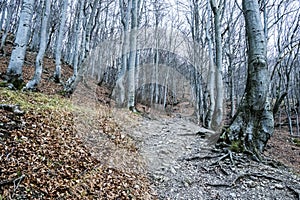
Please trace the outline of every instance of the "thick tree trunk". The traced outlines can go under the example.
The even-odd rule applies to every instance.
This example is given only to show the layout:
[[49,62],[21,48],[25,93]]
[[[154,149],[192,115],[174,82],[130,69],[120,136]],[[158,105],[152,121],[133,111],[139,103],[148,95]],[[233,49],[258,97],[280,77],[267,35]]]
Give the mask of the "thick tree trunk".
[[122,62],[121,66],[119,70],[118,77],[116,83],[116,87],[114,88],[113,95],[116,99],[116,103],[118,107],[123,107],[123,106],[125,99],[125,95],[124,80],[126,75],[127,67],[127,60],[128,56],[127,56],[129,45],[129,36],[128,32],[130,17],[130,12],[131,6],[130,1],[128,1],[127,8],[124,7],[124,2],[120,1],[121,17],[122,17],[121,21],[123,26],[123,34],[122,53],[121,57],[122,59],[121,63]]
[[12,52],[10,62],[7,71],[7,75],[8,81],[12,83],[16,88],[21,89],[23,82],[22,74],[22,70],[24,62],[27,45],[28,43],[30,30],[32,14],[34,4],[34,0],[24,0],[23,3],[19,21],[18,30],[16,34],[16,39],[14,43],[14,48]]
[[132,3],[131,14],[131,23],[130,42],[130,53],[129,58],[128,77],[128,108],[133,111],[135,111],[135,74],[136,54],[136,50],[137,30],[137,0],[132,0],[131,3]]
[[224,1],[220,1],[218,6],[216,1],[215,0],[211,0],[210,2],[214,15],[215,40],[216,50],[216,69],[215,73],[216,89],[216,99],[214,113],[213,112],[212,129],[217,130],[221,127],[223,118],[223,103],[224,89],[222,77],[222,48],[221,27],[221,10],[222,12],[221,3]]
[[250,151],[259,158],[268,140],[272,136],[274,129],[274,122],[272,110],[268,101],[268,96],[269,82],[270,82],[267,64],[266,47],[263,27],[260,18],[258,0],[243,0],[243,8],[246,24],[246,32],[248,44],[248,75],[245,96],[237,113],[234,120],[225,134],[229,142],[241,151]]
[[209,64],[208,83],[208,90],[209,96],[208,94],[209,101],[209,105],[208,110],[206,114],[205,121],[205,127],[211,129],[212,119],[215,107],[215,65],[213,59],[212,40],[209,32],[211,25],[210,27],[211,19],[211,12],[209,6],[208,7],[208,15],[209,19],[206,26],[206,38],[208,43],[209,57]]
[[43,60],[46,48],[47,40],[47,28],[50,11],[51,5],[51,0],[45,0],[44,7],[45,5],[44,15],[42,21],[41,31],[40,38],[40,48],[36,58],[35,69],[35,73],[33,79],[26,84],[26,88],[31,89],[32,89],[38,85],[41,79],[42,71]]

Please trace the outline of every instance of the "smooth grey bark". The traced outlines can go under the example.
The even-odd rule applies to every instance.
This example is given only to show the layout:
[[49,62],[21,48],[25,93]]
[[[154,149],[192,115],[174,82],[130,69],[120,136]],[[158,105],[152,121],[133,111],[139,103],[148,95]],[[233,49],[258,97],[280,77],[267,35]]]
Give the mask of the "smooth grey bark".
[[35,69],[35,71],[33,79],[29,81],[26,85],[26,88],[29,89],[34,89],[40,82],[42,73],[43,65],[43,59],[45,54],[47,41],[47,28],[48,22],[51,6],[51,0],[44,0],[44,12],[42,20],[41,30],[40,37],[40,46],[39,51],[36,58]]
[[[3,13],[4,15],[5,13],[6,12],[7,17],[5,21],[5,25],[4,32],[2,35],[0,48],[0,52],[4,52],[3,53],[5,57],[6,53],[4,47],[8,34],[9,30],[9,28],[12,16],[12,10],[13,10],[11,5],[7,5],[6,11],[5,10],[4,8]],[[1,31],[2,29],[2,22],[1,24],[0,29]]]
[[209,68],[207,84],[208,84],[208,91],[209,105],[208,110],[206,114],[205,121],[205,127],[209,128],[210,129],[212,128],[211,123],[212,125],[212,120],[215,107],[215,72],[216,68],[214,63],[212,45],[212,40],[209,31],[211,27],[210,25],[211,21],[211,12],[209,6],[207,7],[208,13],[208,20],[206,26],[206,39],[208,44],[209,62]]
[[221,26],[221,13],[223,8],[220,6],[224,3],[223,2],[222,0],[217,3],[215,0],[210,0],[210,4],[213,12],[214,14],[214,23],[215,37],[216,65],[215,78],[216,84],[216,99],[214,113],[213,112],[212,128],[215,130],[220,130],[218,129],[222,126],[223,114],[223,109],[224,89],[222,77],[222,47]]
[[94,0],[92,6],[91,13],[86,27],[85,38],[85,52],[86,56],[89,54],[90,50],[91,42],[92,32],[93,24],[97,23],[95,22],[96,20],[95,15],[96,17],[99,2],[98,0]]
[[78,4],[79,13],[77,17],[75,35],[76,35],[74,44],[75,43],[74,47],[75,49],[73,67],[73,74],[67,81],[64,89],[66,92],[70,92],[71,87],[72,89],[72,84],[73,84],[78,74],[78,68],[79,64],[81,61],[80,57],[82,52],[80,46],[81,48],[82,40],[82,36],[86,36],[82,33],[83,21],[83,14],[84,10],[85,0],[81,1],[79,1]]
[[7,76],[8,82],[11,82],[16,88],[21,89],[23,83],[22,70],[24,62],[26,50],[29,38],[31,22],[32,13],[34,4],[34,0],[24,0],[22,6],[19,23],[15,41],[14,44],[14,48],[12,52],[11,57],[7,71]]
[[[200,1],[198,0],[193,0],[191,3],[191,22],[189,23],[191,27],[192,36],[193,42],[193,62],[197,69],[197,70],[202,71],[202,67],[201,66],[202,60],[204,57],[204,51],[202,51],[202,46],[204,46],[203,41],[201,38],[202,35],[204,30],[200,28],[200,18],[199,11],[200,13],[199,7]],[[204,125],[205,121],[205,114],[204,109],[202,81],[202,77],[196,77],[200,75],[196,73],[194,75],[195,85],[194,89],[195,93],[195,111],[199,124],[201,121]],[[201,46],[200,44],[201,41]]]
[[56,82],[60,82],[61,76],[61,62],[62,46],[63,36],[65,27],[67,11],[69,2],[69,0],[64,0],[63,7],[61,14],[61,18],[59,30],[58,36],[56,44],[55,53],[55,64],[56,66],[54,74],[54,78]]
[[41,29],[43,18],[45,5],[44,4],[45,1],[43,0],[39,0],[41,1],[35,1],[34,9],[35,7],[35,9],[33,13],[32,20],[32,24],[30,40],[29,42],[30,46],[30,50],[33,51],[37,52],[39,51],[41,34]]
[[137,0],[131,0],[132,5],[131,10],[131,22],[130,41],[130,50],[129,57],[128,76],[128,109],[134,112],[136,111],[135,106],[135,71],[136,59],[137,31]]
[[274,129],[274,122],[272,110],[268,100],[269,86],[270,81],[267,63],[266,50],[266,44],[264,35],[264,31],[260,17],[259,6],[257,0],[243,0],[242,4],[246,25],[246,33],[248,44],[248,72],[247,83],[244,97],[231,125],[221,138],[225,138],[232,145],[241,148],[238,150],[250,152],[259,159],[269,138],[273,135]]
[[124,2],[120,0],[121,20],[121,22],[123,27],[122,56],[121,54],[122,63],[120,68],[119,71],[116,83],[116,87],[114,89],[113,95],[116,99],[116,103],[118,107],[123,107],[123,106],[125,99],[125,95],[124,80],[126,75],[127,67],[127,54],[129,47],[129,35],[128,31],[129,27],[130,15],[131,3],[129,0],[127,3],[127,8],[125,8],[124,3]]
[[3,26],[2,28],[4,20],[5,16],[6,18],[5,14],[6,14],[5,10],[7,6],[7,2],[3,1],[5,2],[1,2],[0,5],[0,15],[1,13],[0,17],[1,15],[0,22],[0,30],[2,30]]

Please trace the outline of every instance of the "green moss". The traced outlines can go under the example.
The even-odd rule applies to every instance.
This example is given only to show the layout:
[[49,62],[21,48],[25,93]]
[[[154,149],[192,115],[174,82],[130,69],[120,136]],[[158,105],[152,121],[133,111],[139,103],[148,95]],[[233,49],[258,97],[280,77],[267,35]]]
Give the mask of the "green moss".
[[244,149],[241,141],[237,140],[238,141],[232,141],[230,146],[230,150],[236,152],[243,152]]
[[68,110],[72,109],[71,103],[69,100],[61,98],[60,96],[54,95],[46,95],[41,93],[37,93],[28,91],[24,92],[18,91],[14,91],[4,88],[0,88],[1,103],[5,104],[9,104],[20,105],[21,109],[26,110],[33,110],[37,111],[50,110]]
[[0,83],[0,87],[7,87],[8,85],[8,83],[4,81],[3,81],[1,82]]
[[19,90],[21,90],[24,86],[25,88],[25,84],[26,85],[22,79],[15,79],[11,81],[11,82],[16,89]]
[[293,142],[296,146],[300,146],[300,139],[295,138],[294,137]]

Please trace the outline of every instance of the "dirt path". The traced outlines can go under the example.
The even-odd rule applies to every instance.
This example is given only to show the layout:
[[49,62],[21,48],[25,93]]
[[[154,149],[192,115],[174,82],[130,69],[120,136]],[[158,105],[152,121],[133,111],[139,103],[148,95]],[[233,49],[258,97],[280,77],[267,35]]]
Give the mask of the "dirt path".
[[299,176],[289,172],[285,167],[279,165],[272,167],[268,164],[263,164],[248,160],[243,155],[233,154],[234,165],[230,160],[229,156],[225,158],[224,153],[218,152],[212,152],[205,138],[198,134],[200,127],[185,118],[160,118],[153,120],[144,118],[141,122],[130,134],[137,143],[141,156],[145,159],[150,178],[152,179],[152,185],[157,194],[159,199],[263,199],[300,199],[300,193]]
[[193,174],[192,169],[188,171],[184,170],[182,165],[179,160],[192,152],[200,146],[204,146],[204,140],[199,137],[196,133],[199,131],[199,127],[195,124],[186,120],[177,118],[164,118],[166,119],[150,120],[145,119],[133,133],[132,135],[138,142],[138,147],[142,156],[145,158],[149,172],[160,198],[164,198],[169,197],[170,199],[174,199],[182,197],[189,198],[201,198],[203,194],[202,190],[197,187],[189,187],[189,185],[193,180]]

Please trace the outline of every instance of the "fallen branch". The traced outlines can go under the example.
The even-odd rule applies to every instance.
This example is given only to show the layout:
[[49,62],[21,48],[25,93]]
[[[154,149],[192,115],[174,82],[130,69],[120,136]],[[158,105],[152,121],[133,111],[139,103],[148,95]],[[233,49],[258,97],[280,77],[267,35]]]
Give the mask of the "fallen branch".
[[21,176],[13,181],[14,185],[14,191],[15,193],[18,188],[20,183],[24,180],[25,176],[23,173]]
[[16,190],[20,183],[24,180],[25,176],[24,174],[20,176],[20,177],[8,180],[3,180],[5,181],[0,182],[0,186],[4,186],[10,184],[14,184],[14,189],[15,187],[14,191]]
[[24,115],[24,111],[21,110],[19,105],[2,104],[1,104],[0,105],[0,109],[6,110],[7,111],[12,112],[17,115]]

